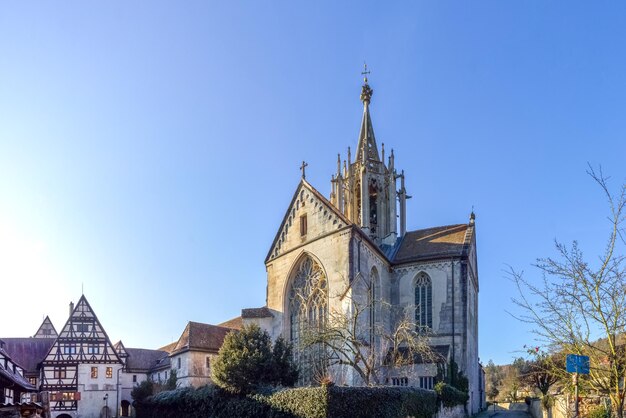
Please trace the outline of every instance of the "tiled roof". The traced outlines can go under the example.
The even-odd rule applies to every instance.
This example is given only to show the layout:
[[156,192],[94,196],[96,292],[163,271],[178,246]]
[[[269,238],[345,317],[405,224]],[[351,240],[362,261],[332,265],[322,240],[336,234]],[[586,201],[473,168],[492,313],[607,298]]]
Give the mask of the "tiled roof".
[[242,309],[242,313],[241,317],[244,318],[268,318],[273,317],[273,315],[269,309],[265,306],[264,307],[256,308],[250,308]]
[[2,339],[5,343],[5,349],[12,359],[18,364],[23,367],[26,373],[37,373],[38,364],[44,360],[48,352],[56,339],[52,338],[4,338]]
[[145,349],[131,348],[127,348],[126,351],[128,353],[127,366],[130,371],[142,371],[147,372],[163,364],[163,359],[167,359],[169,355],[168,351]]
[[442,226],[407,232],[403,238],[399,248],[395,254],[393,261],[394,264],[438,258],[459,256],[463,255],[470,238],[468,233],[473,232],[473,226],[466,224],[461,224],[457,225]]
[[166,353],[171,353],[175,348],[178,342],[179,341],[175,341],[173,342],[168,344],[164,346],[159,348],[158,350],[168,352]]
[[218,326],[239,330],[243,327],[243,323],[241,315],[237,317],[233,318],[222,323],[218,324]]
[[190,321],[186,327],[173,350],[170,354],[174,354],[191,349],[197,349],[207,351],[218,351],[222,344],[226,334],[233,331],[233,329],[224,327]]

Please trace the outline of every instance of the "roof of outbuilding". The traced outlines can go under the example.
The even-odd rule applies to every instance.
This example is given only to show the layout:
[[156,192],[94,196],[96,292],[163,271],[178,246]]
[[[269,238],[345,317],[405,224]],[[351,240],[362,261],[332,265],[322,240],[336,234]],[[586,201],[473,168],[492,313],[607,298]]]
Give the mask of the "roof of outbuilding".
[[174,342],[168,344],[164,346],[159,348],[158,350],[168,352],[166,353],[171,353],[177,345],[178,341],[174,341]]
[[12,365],[13,364],[19,367],[23,368],[22,364],[17,361],[6,349],[7,348],[4,339],[0,345],[0,354],[4,357],[11,361],[8,363],[9,367],[5,368],[5,363],[0,361],[0,382],[7,381],[10,385],[14,384],[28,391],[34,391],[37,389],[27,381]]
[[222,323],[218,324],[218,326],[239,330],[243,327],[243,321],[241,316],[240,316],[233,318]]
[[38,364],[44,360],[49,350],[56,340],[55,338],[2,338],[5,344],[4,348],[11,358],[24,369],[26,373],[37,373]]
[[163,364],[163,359],[168,357],[169,355],[168,351],[134,348],[127,348],[128,358],[126,364],[130,371],[148,371]]
[[394,255],[393,262],[395,264],[436,258],[461,256],[465,254],[466,249],[471,240],[471,235],[474,229],[471,224],[460,224],[456,225],[442,226],[406,232],[397,251]]
[[226,334],[233,331],[233,329],[224,327],[190,321],[181,335],[176,345],[170,354],[174,354],[191,349],[196,349],[208,351],[213,351],[217,352],[223,343]]
[[264,307],[256,308],[250,308],[242,309],[242,313],[241,317],[244,318],[269,318],[274,316],[269,309],[265,305]]

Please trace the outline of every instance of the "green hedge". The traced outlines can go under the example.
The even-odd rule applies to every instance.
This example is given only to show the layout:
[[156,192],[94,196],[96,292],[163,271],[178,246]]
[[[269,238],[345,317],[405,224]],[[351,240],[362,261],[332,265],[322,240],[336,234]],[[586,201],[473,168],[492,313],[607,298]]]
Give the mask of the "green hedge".
[[459,390],[458,389],[443,382],[440,382],[435,385],[435,391],[437,395],[439,402],[445,407],[453,407],[459,405],[465,405],[469,398],[467,393]]
[[208,386],[197,389],[186,388],[160,393],[135,404],[138,418],[174,418],[178,417],[195,418],[257,417],[278,418],[363,418],[371,417],[396,418],[411,416],[417,418],[431,418],[437,411],[439,402],[438,395],[432,391],[406,387],[347,387],[325,386],[313,388],[288,389],[249,396],[237,396],[212,386]]
[[369,417],[392,418],[400,417],[431,418],[437,411],[437,395],[431,391],[416,388],[404,387],[332,387],[329,392],[328,411],[328,417],[339,418],[365,418]]

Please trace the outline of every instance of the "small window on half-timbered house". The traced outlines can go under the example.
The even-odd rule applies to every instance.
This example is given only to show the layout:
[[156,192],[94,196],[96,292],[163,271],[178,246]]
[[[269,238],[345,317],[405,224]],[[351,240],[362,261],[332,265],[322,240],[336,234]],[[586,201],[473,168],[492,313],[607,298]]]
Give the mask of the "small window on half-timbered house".
[[89,345],[87,348],[88,355],[89,354],[99,354],[100,350],[98,349],[101,348],[97,345]]
[[137,375],[133,375],[132,379],[133,383],[136,383],[137,381]]
[[54,367],[54,373],[53,375],[55,379],[65,379],[66,377],[66,367],[62,366],[63,367]]
[[300,235],[303,236],[307,234],[308,225],[307,224],[307,215],[305,214],[301,216],[300,217]]
[[98,376],[98,367],[91,367],[91,378],[97,378]]
[[29,379],[29,383],[36,386],[37,382],[37,378],[35,377],[30,377]]
[[76,345],[72,344],[64,346],[64,354],[76,354]]
[[111,367],[106,367],[106,378],[112,378],[113,376],[113,368]]
[[89,324],[83,323],[79,323],[77,324],[76,325],[76,331],[84,333],[89,332]]

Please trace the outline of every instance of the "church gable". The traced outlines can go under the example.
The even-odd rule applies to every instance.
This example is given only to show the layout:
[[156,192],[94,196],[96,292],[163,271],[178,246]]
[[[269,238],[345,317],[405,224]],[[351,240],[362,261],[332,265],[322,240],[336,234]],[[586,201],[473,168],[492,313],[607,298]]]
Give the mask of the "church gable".
[[316,189],[303,179],[300,183],[293,197],[265,261],[267,262],[307,243],[352,224],[345,216],[341,213],[324,197]]
[[44,361],[45,364],[78,363],[120,363],[120,360],[111,342],[91,307],[83,295],[78,302],[55,342],[50,349]]

